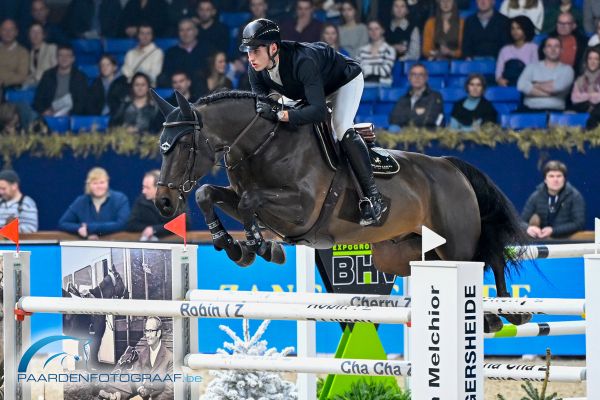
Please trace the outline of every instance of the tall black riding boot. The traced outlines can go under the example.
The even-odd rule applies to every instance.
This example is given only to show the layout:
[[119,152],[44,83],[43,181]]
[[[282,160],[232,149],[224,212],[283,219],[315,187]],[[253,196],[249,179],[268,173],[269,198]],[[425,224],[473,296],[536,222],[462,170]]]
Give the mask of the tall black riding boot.
[[387,206],[383,200],[376,186],[371,165],[367,147],[362,138],[352,128],[347,130],[341,142],[343,148],[350,161],[351,166],[355,173],[365,197],[360,201],[359,205],[361,213],[361,219],[360,224],[366,226],[378,223],[383,213],[387,210]]

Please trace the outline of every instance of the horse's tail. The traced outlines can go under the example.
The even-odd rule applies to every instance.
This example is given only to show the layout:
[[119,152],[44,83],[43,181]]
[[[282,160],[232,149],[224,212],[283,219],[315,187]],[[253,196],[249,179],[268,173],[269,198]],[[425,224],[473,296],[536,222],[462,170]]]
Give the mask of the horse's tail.
[[481,222],[481,233],[474,260],[485,262],[486,266],[492,266],[496,263],[501,261],[506,265],[518,267],[522,259],[522,253],[515,251],[508,251],[507,246],[525,246],[529,241],[526,232],[521,224],[520,219],[513,205],[506,196],[487,175],[469,163],[455,157],[444,157],[465,175],[473,188],[478,202]]

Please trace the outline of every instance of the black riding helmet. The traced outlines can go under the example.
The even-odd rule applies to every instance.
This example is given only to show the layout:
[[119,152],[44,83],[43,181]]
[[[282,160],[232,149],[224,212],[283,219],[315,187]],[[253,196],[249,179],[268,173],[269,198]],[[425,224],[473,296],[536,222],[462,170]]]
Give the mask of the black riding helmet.
[[242,36],[242,42],[239,47],[240,52],[247,52],[255,49],[261,46],[268,46],[272,43],[280,43],[281,39],[279,26],[274,22],[267,19],[261,18],[251,22],[245,26]]

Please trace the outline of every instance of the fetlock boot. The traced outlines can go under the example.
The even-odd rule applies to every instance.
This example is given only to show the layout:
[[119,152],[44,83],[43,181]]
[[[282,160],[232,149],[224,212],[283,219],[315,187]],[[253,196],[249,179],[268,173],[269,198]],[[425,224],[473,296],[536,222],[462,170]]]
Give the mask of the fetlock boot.
[[359,205],[361,216],[360,225],[365,226],[379,223],[381,217],[388,208],[377,188],[374,178],[368,150],[362,138],[352,128],[347,130],[341,142],[341,144],[350,162],[350,164],[357,178],[365,197],[360,200]]

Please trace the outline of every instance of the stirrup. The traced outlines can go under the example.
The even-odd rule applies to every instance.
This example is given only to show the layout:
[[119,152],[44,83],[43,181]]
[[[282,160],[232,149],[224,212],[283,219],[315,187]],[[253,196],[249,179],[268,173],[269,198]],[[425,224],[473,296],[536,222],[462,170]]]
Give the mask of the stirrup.
[[379,214],[380,215],[376,215],[374,206],[372,200],[368,197],[364,197],[359,200],[359,209],[361,214],[361,218],[359,224],[362,226],[369,226],[374,224],[378,224],[383,213],[383,205],[381,210]]

